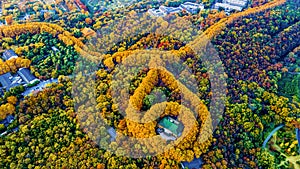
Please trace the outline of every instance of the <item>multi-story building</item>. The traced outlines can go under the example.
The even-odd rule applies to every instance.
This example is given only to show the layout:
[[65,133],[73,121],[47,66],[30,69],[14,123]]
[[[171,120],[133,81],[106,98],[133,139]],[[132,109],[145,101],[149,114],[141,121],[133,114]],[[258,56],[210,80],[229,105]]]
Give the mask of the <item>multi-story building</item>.
[[247,6],[248,0],[223,0],[223,2],[221,3],[217,3],[214,5],[215,9],[223,8],[224,9],[226,13],[228,13],[234,10],[237,11],[241,11]]
[[172,7],[160,6],[160,8],[159,9],[165,13],[168,14],[173,14],[177,13],[182,12],[183,9],[180,7]]
[[245,7],[247,5],[248,1],[246,0],[224,0],[223,3],[229,4],[234,6]]
[[165,13],[159,9],[149,9],[148,12],[151,16],[156,17],[162,17],[166,15],[166,13]]
[[236,11],[240,11],[244,8],[243,7],[231,5],[226,3],[217,3],[214,5],[216,10],[217,9],[223,8],[225,11],[226,12],[228,13],[234,10]]
[[190,2],[185,2],[185,3],[180,5],[181,8],[186,10],[188,12],[193,14],[197,14],[199,11],[204,9],[204,5]]

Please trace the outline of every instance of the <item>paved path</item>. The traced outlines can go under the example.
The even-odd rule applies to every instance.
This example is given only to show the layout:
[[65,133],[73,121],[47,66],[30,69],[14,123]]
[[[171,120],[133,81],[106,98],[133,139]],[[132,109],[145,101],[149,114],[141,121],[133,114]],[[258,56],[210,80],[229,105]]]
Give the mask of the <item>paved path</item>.
[[41,90],[45,88],[47,84],[56,83],[58,83],[58,79],[48,79],[50,80],[43,81],[41,82],[37,85],[28,89],[24,92],[23,91],[23,96],[27,96],[32,93],[32,92],[37,90]]
[[[38,91],[43,90],[46,86],[47,85],[53,83],[58,83],[58,79],[57,78],[55,79],[49,79],[45,81],[42,81],[37,85],[33,87],[29,88],[22,93],[23,96],[28,96],[30,94],[34,91]],[[94,72],[86,74],[83,74],[83,76],[90,76],[94,74]],[[76,75],[73,74],[66,77],[72,78]]]

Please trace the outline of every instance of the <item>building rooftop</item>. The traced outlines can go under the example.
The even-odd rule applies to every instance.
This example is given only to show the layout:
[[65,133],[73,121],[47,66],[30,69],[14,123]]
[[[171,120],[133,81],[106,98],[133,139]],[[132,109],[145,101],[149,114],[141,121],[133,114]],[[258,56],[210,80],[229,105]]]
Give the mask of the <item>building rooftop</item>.
[[82,33],[85,37],[90,36],[96,36],[97,34],[95,31],[90,28],[85,28],[87,27],[83,28],[81,32],[82,32]]
[[12,50],[6,50],[3,54],[2,58],[5,60],[9,60],[13,58],[17,58],[19,56]]
[[191,2],[186,2],[181,5],[192,7],[190,8],[202,8],[203,7],[204,9],[204,5],[203,4],[199,4]]
[[21,77],[27,84],[35,82],[37,80],[35,76],[32,75],[29,69],[25,68],[21,68],[21,70],[20,68],[18,72],[17,72]]
[[180,5],[180,7],[184,9],[188,12],[193,13],[193,14],[198,12],[198,10],[202,10],[204,9],[204,5],[190,2],[185,2],[185,3]]
[[224,0],[223,3],[226,3],[234,6],[245,7],[247,4],[247,0]]
[[110,127],[107,131],[111,137],[111,141],[114,141],[115,140],[117,135],[115,129],[111,127],[111,129]]
[[14,116],[12,115],[8,115],[5,119],[0,122],[0,124],[4,124],[6,128],[10,123],[12,123],[14,119]]
[[202,159],[200,158],[194,158],[194,160],[190,162],[184,161],[186,162],[181,162],[181,165],[183,169],[185,168],[192,169],[198,169],[202,167],[203,163]]
[[11,73],[5,73],[7,74],[0,75],[0,82],[2,86],[2,87],[7,88],[12,84],[11,77],[12,79],[12,77]]
[[30,19],[30,14],[29,16],[26,12],[26,14],[19,19],[21,20],[26,20]]
[[12,132],[17,132],[19,130],[19,126],[13,129],[12,128]]
[[216,10],[217,9],[220,7],[225,9],[225,11],[229,11],[233,10],[240,11],[244,8],[241,7],[232,5],[225,3],[216,3],[215,6]]
[[166,15],[167,14],[162,11],[163,10],[157,9],[149,9],[148,12],[151,16],[162,17]]
[[57,12],[54,10],[40,10],[40,13],[43,14],[47,12],[55,14]]
[[166,117],[162,119],[159,123],[160,126],[172,132],[174,135],[179,136],[181,133],[183,129],[183,124],[182,126],[179,122],[174,119],[170,117]]
[[178,13],[182,11],[182,8],[180,7],[172,7],[160,6],[160,8],[159,9],[165,13],[170,14]]
[[55,52],[59,52],[59,49],[57,47],[53,46],[50,48]]
[[66,5],[64,4],[59,4],[58,7],[62,9],[63,10],[65,11],[63,12],[69,12],[70,11]]

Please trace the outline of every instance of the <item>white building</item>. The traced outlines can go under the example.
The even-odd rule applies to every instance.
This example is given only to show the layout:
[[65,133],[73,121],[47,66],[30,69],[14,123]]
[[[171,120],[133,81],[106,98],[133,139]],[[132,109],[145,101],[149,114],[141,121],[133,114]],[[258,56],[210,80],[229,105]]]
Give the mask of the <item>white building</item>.
[[234,10],[239,11],[240,11],[244,8],[243,7],[231,5],[226,3],[216,3],[215,5],[215,9],[224,8],[225,12],[230,12]]
[[235,6],[244,7],[247,5],[248,1],[246,0],[224,0],[223,3],[227,3],[227,4]]
[[185,2],[185,3],[180,5],[181,8],[186,10],[188,12],[194,14],[196,14],[200,11],[204,9],[204,5],[190,2]]
[[52,46],[51,48],[56,54],[56,52],[60,52],[59,49],[58,49],[54,46]]
[[183,11],[184,10],[192,14],[197,14],[199,11],[204,9],[204,5],[203,4],[199,4],[190,2],[186,2],[177,7],[169,7],[163,6],[163,5],[158,8],[160,9],[149,9],[148,12],[151,16],[160,17],[167,16],[165,15],[179,13]]
[[168,14],[173,14],[177,13],[182,12],[183,9],[180,7],[172,7],[160,6],[160,8],[159,9],[165,13]]
[[154,9],[149,9],[148,12],[151,16],[156,17],[162,17],[166,16],[166,13],[165,13],[159,9],[156,9],[152,8]]

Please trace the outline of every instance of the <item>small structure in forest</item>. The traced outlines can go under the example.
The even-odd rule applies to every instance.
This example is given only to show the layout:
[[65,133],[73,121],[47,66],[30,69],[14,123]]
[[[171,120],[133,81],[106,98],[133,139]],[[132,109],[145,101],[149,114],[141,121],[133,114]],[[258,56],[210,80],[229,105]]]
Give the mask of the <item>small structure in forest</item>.
[[52,46],[51,49],[56,53],[61,51],[55,46]]
[[97,36],[97,33],[93,30],[90,28],[84,27],[86,28],[81,29],[83,30],[81,31],[84,37],[92,37]]
[[160,135],[164,138],[168,140],[176,140],[176,138],[180,137],[182,133],[184,127],[180,122],[173,118],[169,116],[168,117],[164,117],[158,124],[158,128],[159,127],[157,130]]
[[107,131],[110,136],[111,136],[111,140],[109,141],[115,141],[117,136],[116,130],[115,129],[111,127],[111,129],[110,127]]

